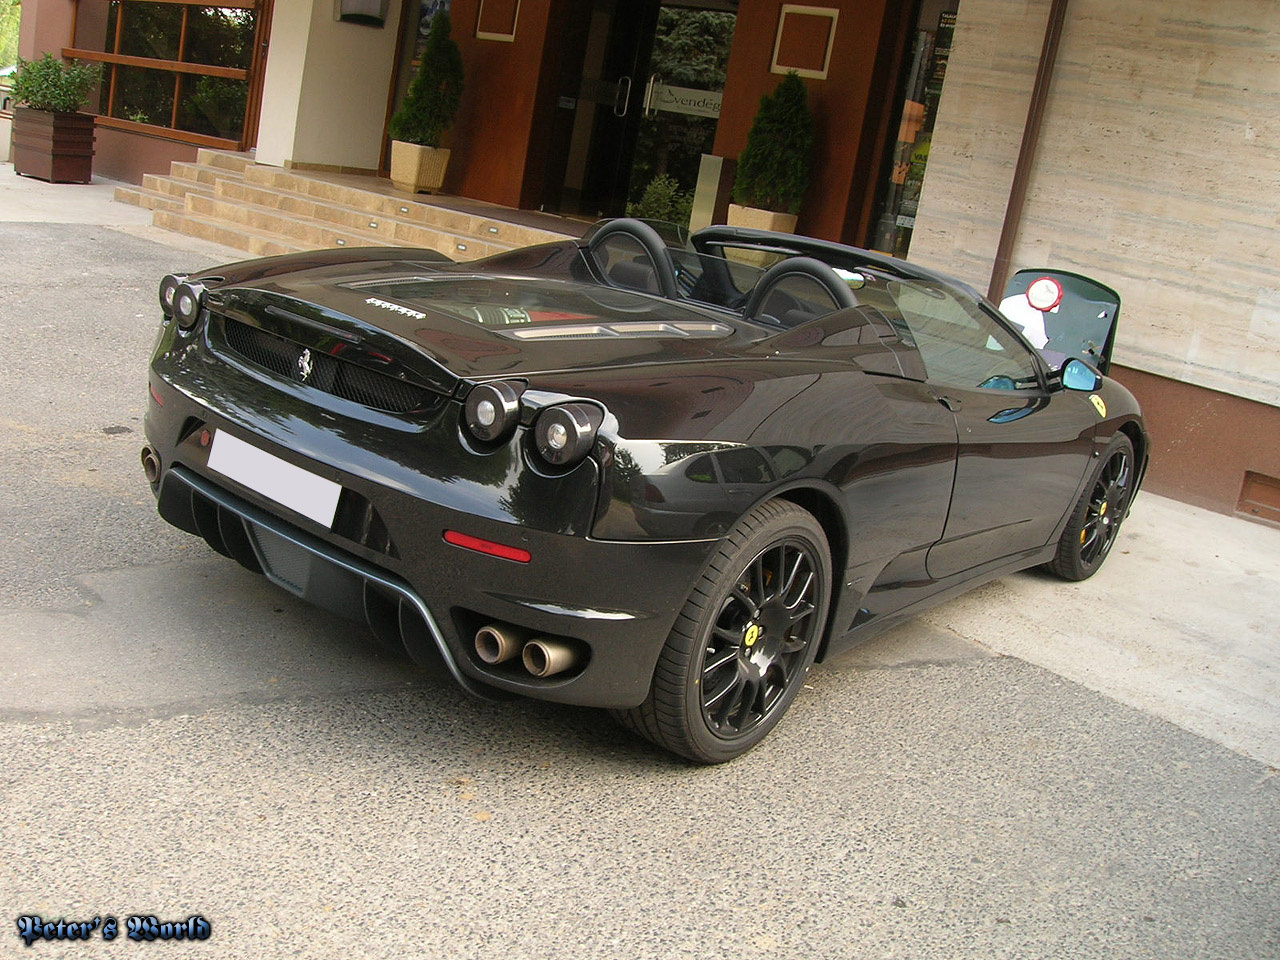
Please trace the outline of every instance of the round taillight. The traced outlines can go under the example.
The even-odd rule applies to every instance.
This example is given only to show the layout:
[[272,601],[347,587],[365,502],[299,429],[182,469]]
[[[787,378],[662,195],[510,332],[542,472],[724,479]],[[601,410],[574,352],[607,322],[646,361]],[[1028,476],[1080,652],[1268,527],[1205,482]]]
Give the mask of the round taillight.
[[1043,312],[1047,312],[1059,306],[1063,298],[1064,293],[1063,288],[1058,281],[1050,277],[1041,277],[1030,284],[1026,292],[1026,297],[1031,306]]
[[539,456],[549,464],[559,467],[570,466],[585,458],[594,444],[597,429],[603,418],[602,412],[591,404],[577,403],[567,403],[548,407],[539,413],[533,427],[534,443]]
[[202,310],[205,290],[202,284],[195,282],[183,281],[175,287],[173,299],[173,309],[175,318],[183,329],[190,329],[195,326]]
[[500,440],[513,430],[519,419],[519,391],[511,384],[505,381],[494,381],[474,387],[467,397],[464,408],[464,421],[467,431],[478,440],[492,442]]
[[172,274],[164,276],[159,287],[159,299],[162,310],[166,316],[172,316],[175,308],[175,296],[177,287],[186,279],[185,275]]

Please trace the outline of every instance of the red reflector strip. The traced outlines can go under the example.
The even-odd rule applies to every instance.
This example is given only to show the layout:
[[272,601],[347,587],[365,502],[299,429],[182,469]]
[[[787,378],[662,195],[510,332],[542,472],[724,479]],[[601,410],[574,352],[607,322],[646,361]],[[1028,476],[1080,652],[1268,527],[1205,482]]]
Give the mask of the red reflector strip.
[[164,406],[164,400],[154,385],[149,383],[150,394],[153,400],[160,406]]
[[527,563],[531,561],[531,553],[522,549],[470,536],[456,531],[446,530],[443,535],[445,541],[451,544],[478,552],[522,563]]

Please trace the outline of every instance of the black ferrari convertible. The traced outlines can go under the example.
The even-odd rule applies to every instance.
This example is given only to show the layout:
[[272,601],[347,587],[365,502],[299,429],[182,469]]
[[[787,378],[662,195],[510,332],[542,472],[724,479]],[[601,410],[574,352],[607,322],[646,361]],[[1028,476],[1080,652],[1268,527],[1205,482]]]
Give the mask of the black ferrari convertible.
[[1073,581],[1092,575],[1106,558],[1143,475],[1149,445],[1135,398],[1106,376],[1120,300],[1106,287],[1070,273],[1031,270],[1015,277],[1001,310],[951,278],[861,249],[795,236],[713,227],[689,237],[630,219],[600,223],[584,239],[534,246],[463,264],[424,249],[348,248],[242,262],[161,282],[162,325],[151,362],[143,466],[164,519],[300,597],[368,623],[376,637],[420,661],[440,658],[460,685],[479,696],[519,695],[607,708],[629,729],[702,763],[729,760],[756,745],[787,711],[812,663],[973,584],[1039,564]]

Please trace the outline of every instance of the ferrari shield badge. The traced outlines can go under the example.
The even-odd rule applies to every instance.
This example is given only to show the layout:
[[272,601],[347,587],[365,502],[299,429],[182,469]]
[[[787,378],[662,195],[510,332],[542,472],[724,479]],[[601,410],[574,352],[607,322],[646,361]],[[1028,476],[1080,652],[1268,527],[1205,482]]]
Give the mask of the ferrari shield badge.
[[1089,399],[1098,412],[1101,417],[1105,418],[1107,415],[1107,407],[1104,400],[1098,394],[1092,394]]

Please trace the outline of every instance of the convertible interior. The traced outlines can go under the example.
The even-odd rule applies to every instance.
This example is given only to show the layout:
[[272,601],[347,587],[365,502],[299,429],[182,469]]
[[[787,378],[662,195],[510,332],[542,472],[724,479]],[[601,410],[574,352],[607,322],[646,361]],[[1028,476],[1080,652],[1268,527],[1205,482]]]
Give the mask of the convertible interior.
[[679,300],[687,300],[732,311],[747,319],[786,329],[859,303],[849,282],[827,264],[811,256],[783,256],[763,270],[761,254],[753,251],[738,258],[668,245],[648,223],[624,218],[603,224],[589,236],[587,251],[601,277],[612,286]]

